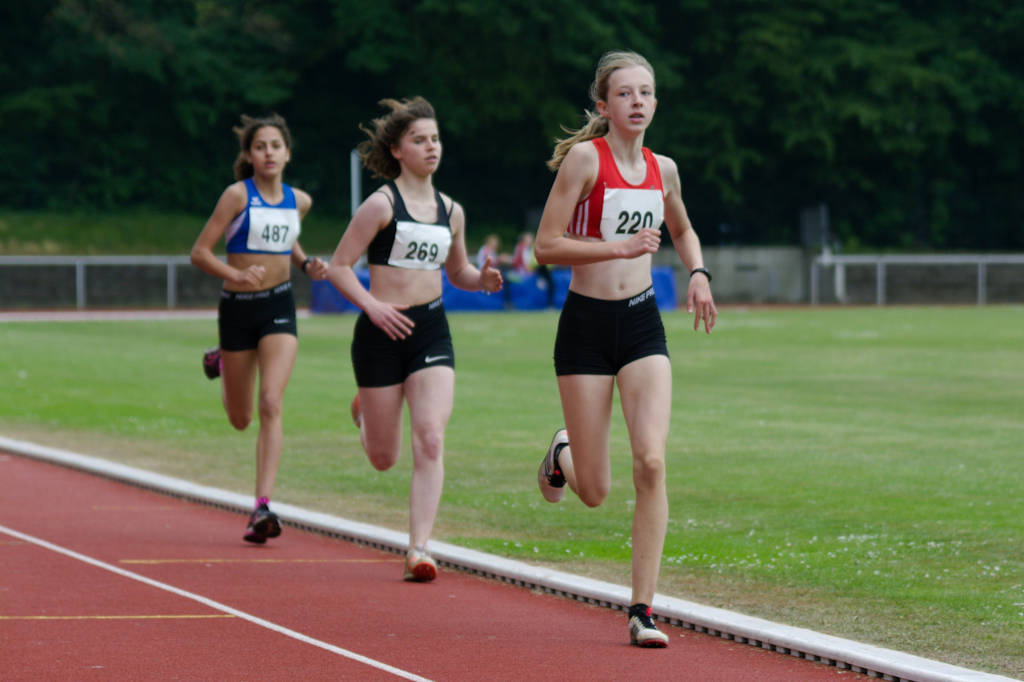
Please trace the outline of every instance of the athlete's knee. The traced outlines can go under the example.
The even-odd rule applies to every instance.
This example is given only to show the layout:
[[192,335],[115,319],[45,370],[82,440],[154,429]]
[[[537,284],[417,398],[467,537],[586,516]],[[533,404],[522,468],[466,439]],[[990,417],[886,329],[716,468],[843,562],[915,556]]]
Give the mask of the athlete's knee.
[[226,413],[230,424],[237,430],[241,431],[246,429],[252,420],[253,414],[251,409],[233,409],[226,406]]
[[610,483],[605,481],[590,482],[578,479],[576,492],[581,501],[587,506],[593,508],[599,506],[608,496],[610,489]]
[[261,393],[259,397],[259,413],[261,421],[264,422],[280,418],[283,410],[282,404],[283,402],[281,394]]
[[398,454],[396,450],[392,448],[375,446],[371,444],[366,444],[365,449],[367,458],[373,467],[379,471],[386,471],[394,466],[398,459]]
[[443,429],[431,425],[414,429],[412,434],[414,450],[418,462],[433,462],[439,460],[442,456],[444,444],[444,438]]
[[666,473],[664,454],[660,451],[656,452],[647,451],[634,454],[633,471],[634,484],[637,489],[650,489],[664,485]]

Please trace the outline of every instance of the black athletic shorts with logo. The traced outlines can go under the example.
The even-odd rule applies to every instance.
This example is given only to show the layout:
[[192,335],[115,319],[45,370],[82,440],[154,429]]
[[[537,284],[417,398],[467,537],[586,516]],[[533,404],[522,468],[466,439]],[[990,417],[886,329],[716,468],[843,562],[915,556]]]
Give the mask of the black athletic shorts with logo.
[[296,310],[291,281],[267,290],[252,292],[235,292],[222,290],[219,306],[218,325],[221,350],[238,351],[256,349],[261,338],[269,334],[282,333],[297,336]]
[[569,291],[560,315],[554,351],[554,363],[557,376],[582,374],[615,375],[628,363],[650,355],[668,355],[665,332],[652,287],[637,295],[623,300],[605,300],[592,298]]
[[351,348],[351,354],[357,385],[361,387],[381,387],[404,383],[407,377],[415,371],[436,366],[448,366],[454,368],[454,352],[449,328],[442,300],[438,298],[432,302],[407,309],[401,312],[413,321],[415,325],[410,335],[401,340],[392,340],[363,313],[357,318]]

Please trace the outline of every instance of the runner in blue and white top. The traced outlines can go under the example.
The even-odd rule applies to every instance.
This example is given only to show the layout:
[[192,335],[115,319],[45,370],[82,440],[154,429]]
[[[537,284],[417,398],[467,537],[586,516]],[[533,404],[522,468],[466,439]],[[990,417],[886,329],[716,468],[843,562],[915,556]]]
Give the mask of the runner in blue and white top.
[[[408,402],[412,431],[412,449],[415,462],[410,489],[410,542],[404,572],[405,580],[424,581],[434,580],[438,570],[426,547],[435,520],[443,484],[443,436],[452,411],[454,390],[454,351],[442,301],[442,266],[451,284],[466,290],[500,291],[503,277],[489,259],[478,269],[468,261],[464,239],[466,218],[462,206],[434,188],[432,178],[440,163],[442,147],[435,112],[427,101],[419,97],[401,102],[390,99],[380,102],[391,111],[373,122],[373,129],[363,128],[369,138],[358,147],[364,165],[389,182],[371,194],[354,214],[331,260],[328,277],[338,290],[363,311],[357,320],[351,350],[358,392],[352,403],[352,416],[361,431],[361,441],[372,466],[382,471],[396,464],[401,448],[403,402]],[[352,268],[366,251],[369,265],[370,289],[365,289]]]
[[300,216],[296,200],[296,194],[290,186],[282,182],[280,187],[284,197],[279,203],[270,203],[261,195],[252,177],[243,180],[247,196],[246,206],[229,225],[225,234],[227,253],[258,253],[290,255],[301,230]]
[[[204,354],[203,366],[209,378],[222,377],[222,399],[230,424],[243,431],[253,418],[257,376],[259,380],[260,425],[257,446],[256,503],[244,536],[245,541],[261,544],[281,533],[280,522],[268,508],[282,450],[282,399],[297,355],[297,329],[295,303],[291,288],[291,265],[295,265],[313,279],[324,280],[328,266],[322,259],[307,257],[297,240],[301,219],[313,204],[309,194],[282,183],[283,171],[291,157],[291,136],[284,119],[276,115],[260,119],[242,115],[242,126],[234,129],[241,147],[234,166],[236,181],[225,189],[191,251],[192,264],[223,281],[218,314],[219,346]],[[226,263],[212,252],[223,235],[226,243]]]

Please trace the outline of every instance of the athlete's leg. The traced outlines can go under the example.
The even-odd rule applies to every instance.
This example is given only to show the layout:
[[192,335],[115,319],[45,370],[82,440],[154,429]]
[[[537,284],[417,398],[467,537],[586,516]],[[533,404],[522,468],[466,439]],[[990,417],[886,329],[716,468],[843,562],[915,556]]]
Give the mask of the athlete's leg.
[[402,383],[389,386],[379,387],[359,387],[358,395],[361,414],[360,435],[364,450],[370,462],[375,469],[382,471],[389,469],[397,462],[400,454],[402,437],[402,408],[404,396],[404,389]]
[[237,351],[222,351],[222,400],[228,418],[233,427],[239,430],[244,430],[252,420],[254,409],[254,398],[258,364],[258,354],[256,349]]
[[260,369],[260,381],[258,407],[260,421],[257,445],[257,479],[256,498],[271,497],[281,455],[283,438],[282,415],[283,396],[294,366],[298,345],[298,339],[291,334],[277,333],[264,336],[259,342],[258,349]]
[[436,366],[413,372],[405,381],[405,391],[409,407],[414,465],[410,490],[410,547],[424,547],[429,539],[436,516],[443,487],[444,471],[443,459],[445,430],[452,412],[455,375],[452,367]]
[[633,474],[636,497],[632,536],[633,566],[632,575],[633,603],[651,604],[657,582],[668,518],[668,507],[665,477],[665,451],[671,412],[671,367],[668,357],[663,355],[651,355],[632,362],[621,368],[617,378],[624,415],[629,434],[633,456]]
[[561,450],[558,461],[567,483],[586,505],[593,507],[598,506],[606,497],[610,489],[611,477],[609,454],[609,433],[614,377],[609,375],[580,375],[559,375],[558,383],[565,423],[569,438],[569,445]]

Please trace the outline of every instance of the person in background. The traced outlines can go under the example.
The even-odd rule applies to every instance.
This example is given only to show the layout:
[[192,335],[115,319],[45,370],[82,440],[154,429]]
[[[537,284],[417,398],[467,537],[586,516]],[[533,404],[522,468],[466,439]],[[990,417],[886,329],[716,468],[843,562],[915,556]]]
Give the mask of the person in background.
[[537,266],[533,251],[533,234],[529,232],[525,232],[520,235],[513,254],[512,265],[512,269],[518,276],[524,276],[533,272]]
[[522,278],[532,273],[537,275],[537,286],[546,292],[548,308],[552,305],[554,293],[554,284],[552,275],[547,265],[539,263],[535,257],[533,245],[533,233],[525,232],[520,235],[513,255],[512,264],[512,270],[515,276]]
[[655,627],[650,606],[654,596],[668,519],[665,454],[671,411],[671,371],[664,329],[654,295],[651,271],[652,254],[659,248],[661,222],[666,224],[680,258],[691,274],[686,309],[695,314],[694,329],[703,321],[706,333],[712,330],[717,316],[699,243],[682,200],[679,172],[674,162],[643,147],[643,138],[656,109],[654,70],[645,58],[633,52],[608,52],[600,59],[590,91],[597,112],[587,111],[588,123],[557,144],[548,166],[557,172],[538,227],[535,249],[538,262],[571,266],[571,283],[558,325],[553,358],[566,426],[556,432],[538,470],[538,482],[545,500],[558,502],[567,484],[587,506],[596,507],[607,497],[611,486],[609,434],[614,389],[617,384],[632,451],[635,504],[632,532],[632,599],[628,619],[631,644],[643,647],[666,647],[669,638]]
[[502,259],[499,252],[500,246],[500,238],[495,234],[489,234],[478,251],[476,257],[476,265],[478,269],[482,269],[488,261],[493,264],[499,264]]
[[[225,189],[191,250],[191,263],[203,271],[223,281],[218,313],[219,347],[204,353],[203,368],[210,378],[222,377],[222,401],[231,425],[242,431],[252,422],[257,381],[259,426],[256,450],[256,500],[243,539],[259,545],[281,534],[281,522],[269,507],[282,450],[282,399],[295,362],[298,347],[295,303],[290,278],[292,264],[316,281],[326,278],[327,265],[322,259],[307,257],[298,242],[301,222],[313,203],[309,194],[283,183],[283,173],[291,158],[292,138],[284,118],[275,114],[260,119],[242,115],[242,126],[234,128],[241,147],[233,168],[236,181]],[[226,263],[212,252],[222,236],[226,243]]]
[[[436,112],[427,100],[417,97],[406,100],[385,99],[379,103],[390,111],[362,130],[369,136],[357,148],[364,165],[386,181],[356,210],[330,262],[328,277],[332,284],[361,311],[355,324],[351,354],[358,391],[351,405],[351,413],[370,463],[378,470],[387,470],[397,462],[401,451],[403,403],[408,404],[412,444],[413,470],[410,488],[409,544],[403,574],[404,580],[424,582],[437,578],[437,566],[427,547],[440,503],[444,476],[443,457],[445,431],[453,409],[455,375],[454,350],[442,299],[442,266],[450,283],[465,290],[496,292],[502,289],[502,277],[489,255],[479,269],[469,262],[464,239],[467,218],[461,205],[435,188],[432,181],[443,154]],[[369,260],[370,287],[367,292],[352,268],[365,251]]]

